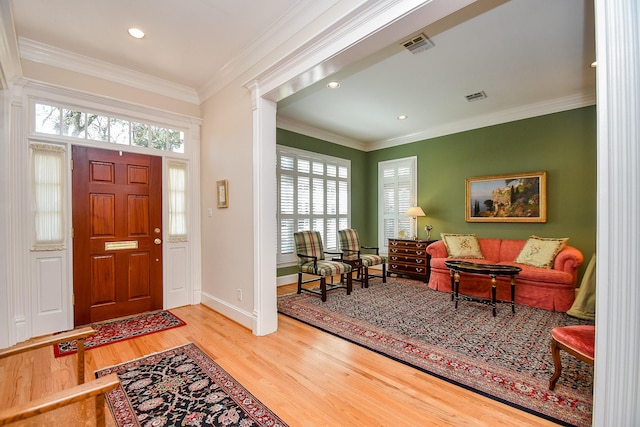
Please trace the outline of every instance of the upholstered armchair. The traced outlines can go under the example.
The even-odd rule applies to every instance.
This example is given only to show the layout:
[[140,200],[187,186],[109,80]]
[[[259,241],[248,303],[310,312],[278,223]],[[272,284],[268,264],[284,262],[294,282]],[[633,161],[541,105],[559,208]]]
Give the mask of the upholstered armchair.
[[[386,257],[379,255],[379,247],[361,246],[357,230],[353,229],[339,230],[340,245],[343,255],[343,261],[348,262],[355,260],[360,260],[357,264],[361,265],[362,273],[362,277],[358,271],[358,276],[361,281],[363,286],[367,288],[369,284],[368,282],[370,277],[381,277],[383,282],[386,283]],[[382,276],[369,274],[369,267],[382,264]],[[373,253],[363,252],[363,250],[368,251],[373,251]]]
[[[301,231],[294,233],[294,238],[298,260],[298,286],[297,293],[299,294],[304,291],[320,295],[323,302],[327,300],[327,291],[339,288],[346,288],[347,295],[351,294],[352,288],[352,267],[348,264],[344,263],[339,260],[342,254],[341,252],[325,252],[320,233],[316,231]],[[304,284],[320,280],[320,292],[315,289],[303,288]],[[327,277],[332,277],[335,275],[340,275],[340,283],[327,283]],[[336,255],[336,259],[326,260],[324,254],[331,254]],[[313,275],[312,279],[303,280],[303,274]],[[346,287],[342,278],[346,274]]]

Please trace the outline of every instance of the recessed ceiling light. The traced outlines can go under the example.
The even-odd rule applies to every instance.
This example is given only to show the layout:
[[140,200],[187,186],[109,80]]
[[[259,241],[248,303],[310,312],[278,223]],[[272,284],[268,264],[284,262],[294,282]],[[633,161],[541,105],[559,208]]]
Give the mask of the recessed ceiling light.
[[327,87],[331,89],[336,89],[340,87],[340,83],[336,81],[332,81],[327,84]]
[[144,37],[145,35],[145,33],[141,30],[137,28],[129,28],[128,31],[129,34],[133,37],[137,39],[140,39]]
[[405,120],[409,117],[405,115],[400,115],[396,118],[399,120]]

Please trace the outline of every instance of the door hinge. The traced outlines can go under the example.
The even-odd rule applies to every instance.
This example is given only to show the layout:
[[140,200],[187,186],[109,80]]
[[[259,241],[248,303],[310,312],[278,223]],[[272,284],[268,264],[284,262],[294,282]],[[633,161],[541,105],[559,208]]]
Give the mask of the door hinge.
[[73,172],[74,164],[73,159],[70,159],[70,167]]
[[74,228],[71,228],[71,237],[73,240],[74,236]]
[[72,294],[72,306],[75,306],[75,294]]

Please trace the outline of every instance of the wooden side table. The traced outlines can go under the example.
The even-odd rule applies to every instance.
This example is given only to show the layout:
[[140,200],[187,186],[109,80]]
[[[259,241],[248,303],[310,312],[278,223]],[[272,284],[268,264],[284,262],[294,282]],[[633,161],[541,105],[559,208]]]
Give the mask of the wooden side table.
[[394,273],[400,276],[407,276],[416,278],[422,280],[427,283],[430,277],[430,255],[427,254],[426,249],[428,245],[435,242],[435,240],[388,239],[389,252],[388,257],[388,270],[387,275]]

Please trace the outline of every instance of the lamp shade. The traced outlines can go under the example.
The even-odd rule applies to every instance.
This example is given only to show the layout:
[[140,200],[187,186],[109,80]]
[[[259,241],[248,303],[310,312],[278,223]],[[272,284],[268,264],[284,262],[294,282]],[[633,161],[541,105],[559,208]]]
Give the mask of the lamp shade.
[[411,207],[405,212],[405,216],[417,217],[420,216],[426,216],[422,208],[418,206],[413,206],[415,207]]

